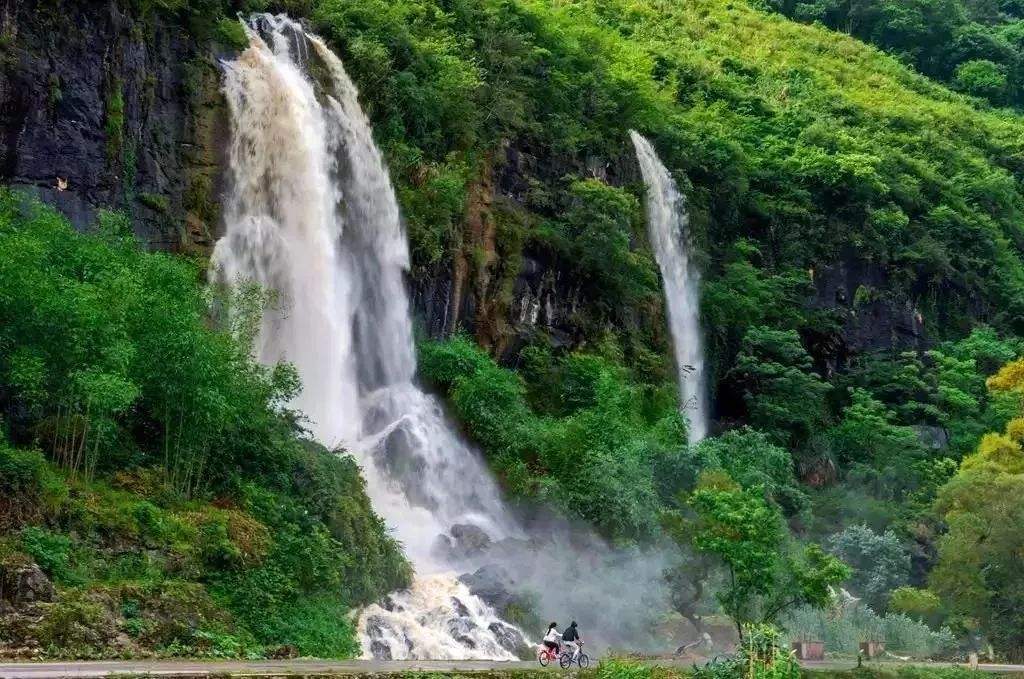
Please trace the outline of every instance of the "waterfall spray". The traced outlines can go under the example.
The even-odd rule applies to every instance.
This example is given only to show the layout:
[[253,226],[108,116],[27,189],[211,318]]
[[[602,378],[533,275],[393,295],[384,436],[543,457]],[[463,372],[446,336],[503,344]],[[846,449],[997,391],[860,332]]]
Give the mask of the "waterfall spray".
[[681,405],[688,419],[688,437],[691,444],[698,442],[706,436],[708,428],[708,406],[703,343],[700,322],[700,272],[689,257],[688,217],[684,198],[648,140],[635,131],[630,131],[647,190],[648,233],[664,283],[664,291],[677,368]]

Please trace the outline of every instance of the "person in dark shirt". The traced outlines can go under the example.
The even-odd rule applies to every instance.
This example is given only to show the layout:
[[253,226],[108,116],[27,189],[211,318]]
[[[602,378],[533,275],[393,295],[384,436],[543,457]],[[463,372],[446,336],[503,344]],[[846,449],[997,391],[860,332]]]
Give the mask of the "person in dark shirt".
[[572,622],[562,635],[562,641],[565,647],[571,650],[573,660],[575,660],[579,653],[581,644],[583,640],[579,634],[576,620]]

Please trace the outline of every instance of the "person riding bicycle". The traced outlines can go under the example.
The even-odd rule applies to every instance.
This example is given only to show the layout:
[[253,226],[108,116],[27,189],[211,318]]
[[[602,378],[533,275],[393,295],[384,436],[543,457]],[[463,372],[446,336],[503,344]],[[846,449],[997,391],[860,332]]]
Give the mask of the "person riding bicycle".
[[570,625],[561,636],[562,642],[568,649],[572,651],[572,657],[575,661],[580,651],[580,645],[583,641],[578,631],[576,621],[572,621]]
[[562,635],[557,629],[557,622],[551,622],[543,639],[544,646],[548,648],[552,656],[557,658],[560,646],[558,642],[562,639]]

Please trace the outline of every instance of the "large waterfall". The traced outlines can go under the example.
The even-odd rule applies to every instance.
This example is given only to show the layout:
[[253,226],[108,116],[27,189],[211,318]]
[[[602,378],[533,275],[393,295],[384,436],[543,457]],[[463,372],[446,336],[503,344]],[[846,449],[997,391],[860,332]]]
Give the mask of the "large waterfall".
[[691,444],[698,442],[706,436],[708,428],[708,407],[703,343],[700,322],[700,272],[689,256],[688,217],[684,198],[650,142],[636,131],[630,131],[647,189],[648,233],[664,283],[664,291],[677,368],[681,403],[688,420],[688,436]]
[[496,486],[478,455],[465,445],[444,419],[440,404],[412,384],[417,367],[404,276],[410,260],[394,191],[353,85],[338,58],[315,36],[284,16],[258,15],[245,24],[251,46],[225,68],[225,91],[231,114],[230,195],[225,208],[226,233],[215,247],[214,268],[223,282],[254,281],[277,293],[277,305],[264,316],[256,347],[259,359],[268,364],[290,360],[303,378],[303,391],[292,405],[308,417],[311,433],[328,447],[343,446],[360,459],[374,506],[403,544],[419,575],[413,587],[364,613],[361,625],[365,652],[391,658],[511,658],[522,637],[451,574],[437,540],[455,527],[472,526],[493,541],[515,536]]

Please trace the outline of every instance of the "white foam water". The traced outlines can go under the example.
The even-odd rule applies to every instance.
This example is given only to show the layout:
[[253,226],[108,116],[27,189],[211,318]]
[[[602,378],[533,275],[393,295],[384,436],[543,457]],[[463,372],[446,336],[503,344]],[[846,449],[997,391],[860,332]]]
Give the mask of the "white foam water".
[[708,433],[708,401],[703,343],[700,321],[700,270],[690,259],[689,221],[684,198],[650,142],[636,131],[630,131],[647,190],[646,202],[648,233],[662,277],[677,370],[681,404],[688,421],[688,439],[691,444],[701,441]]
[[517,629],[502,620],[450,572],[417,577],[412,587],[365,609],[360,618],[360,642],[374,655],[398,659],[449,658],[455,649],[459,659],[512,659],[511,651],[522,642]]

